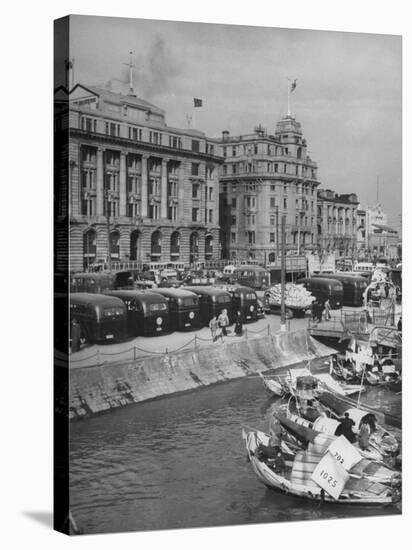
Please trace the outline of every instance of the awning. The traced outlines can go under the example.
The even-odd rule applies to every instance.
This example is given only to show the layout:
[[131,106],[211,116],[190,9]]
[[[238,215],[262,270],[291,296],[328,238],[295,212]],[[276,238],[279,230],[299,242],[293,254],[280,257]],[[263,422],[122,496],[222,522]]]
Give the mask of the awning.
[[398,233],[397,230],[394,229],[386,225],[378,224],[372,224],[372,226],[376,228],[382,230],[380,231],[385,231],[391,233],[397,234]]

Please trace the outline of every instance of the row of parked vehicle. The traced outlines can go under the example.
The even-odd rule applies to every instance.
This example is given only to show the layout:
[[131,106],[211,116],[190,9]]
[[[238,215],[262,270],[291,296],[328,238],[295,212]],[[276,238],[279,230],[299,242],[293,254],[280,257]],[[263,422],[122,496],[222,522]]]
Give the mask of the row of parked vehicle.
[[257,295],[253,289],[240,286],[220,288],[203,286],[178,288],[159,288],[151,290],[108,290],[103,293],[92,293],[76,292],[70,294],[70,319],[80,327],[81,337],[90,343],[119,341],[138,336],[152,336],[174,331],[186,331],[195,330],[208,325],[210,320],[226,309],[231,323],[239,310],[244,323],[256,321],[263,313],[258,304]]

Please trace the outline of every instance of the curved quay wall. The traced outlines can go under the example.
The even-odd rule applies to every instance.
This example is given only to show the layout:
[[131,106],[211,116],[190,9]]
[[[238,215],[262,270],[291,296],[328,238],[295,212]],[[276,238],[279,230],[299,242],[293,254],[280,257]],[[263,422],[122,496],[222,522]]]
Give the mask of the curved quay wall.
[[187,391],[225,381],[243,377],[273,369],[290,366],[299,362],[331,355],[334,351],[311,337],[306,330],[301,330],[222,343],[218,342],[202,348],[170,354],[149,356],[132,361],[71,369],[70,374],[69,401],[69,414],[71,420],[75,420],[128,405],[179,392]]

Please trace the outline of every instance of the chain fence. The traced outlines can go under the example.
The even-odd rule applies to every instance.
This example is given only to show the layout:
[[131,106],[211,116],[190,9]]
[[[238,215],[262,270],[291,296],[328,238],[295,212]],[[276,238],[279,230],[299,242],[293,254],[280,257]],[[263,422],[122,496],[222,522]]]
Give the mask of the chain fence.
[[[279,332],[273,329],[269,323],[266,326],[259,330],[254,330],[244,325],[242,334],[238,335],[230,333],[226,336],[219,335],[214,339],[211,337],[202,337],[197,334],[182,345],[172,349],[167,347],[162,351],[148,350],[136,345],[134,345],[126,349],[112,352],[104,350],[99,347],[91,354],[86,357],[76,358],[70,357],[69,361],[71,366],[78,368],[101,366],[108,363],[115,363],[118,361],[135,361],[142,358],[158,356],[165,356],[177,353],[183,350],[188,350],[196,351],[200,347],[204,347],[213,343],[219,340],[225,342],[234,338],[242,337],[246,339],[257,336],[270,336]],[[63,353],[55,355],[55,362],[63,366],[67,361],[67,357]],[[290,320],[287,323],[287,330],[290,330]],[[114,356],[117,359],[113,360]]]

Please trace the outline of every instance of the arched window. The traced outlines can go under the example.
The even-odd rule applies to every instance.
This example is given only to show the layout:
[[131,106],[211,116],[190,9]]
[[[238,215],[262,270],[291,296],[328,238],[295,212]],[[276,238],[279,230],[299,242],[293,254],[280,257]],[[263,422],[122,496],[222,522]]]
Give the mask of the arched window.
[[205,259],[208,260],[212,259],[213,253],[213,236],[211,235],[207,235],[205,241]]
[[157,261],[160,259],[161,253],[161,242],[162,236],[160,231],[156,231],[152,234],[151,239],[151,257],[152,261]]
[[83,268],[86,269],[93,263],[95,262],[96,258],[96,232],[92,229],[90,229],[84,233],[83,238]]
[[275,254],[276,253],[273,252],[269,253],[268,259],[269,263],[274,263],[275,261]]
[[180,253],[180,234],[178,231],[176,231],[171,234],[170,252],[171,261],[176,261],[179,259]]
[[190,236],[190,262],[192,263],[197,261],[199,256],[199,237],[197,232],[193,232]]
[[302,158],[302,149],[303,148],[299,147],[297,149],[297,158],[300,159]]
[[130,249],[129,256],[131,261],[142,261],[142,236],[140,230],[136,230],[131,233],[130,238]]
[[119,259],[120,257],[120,233],[117,231],[112,231],[110,234],[110,252],[111,258],[115,259]]

